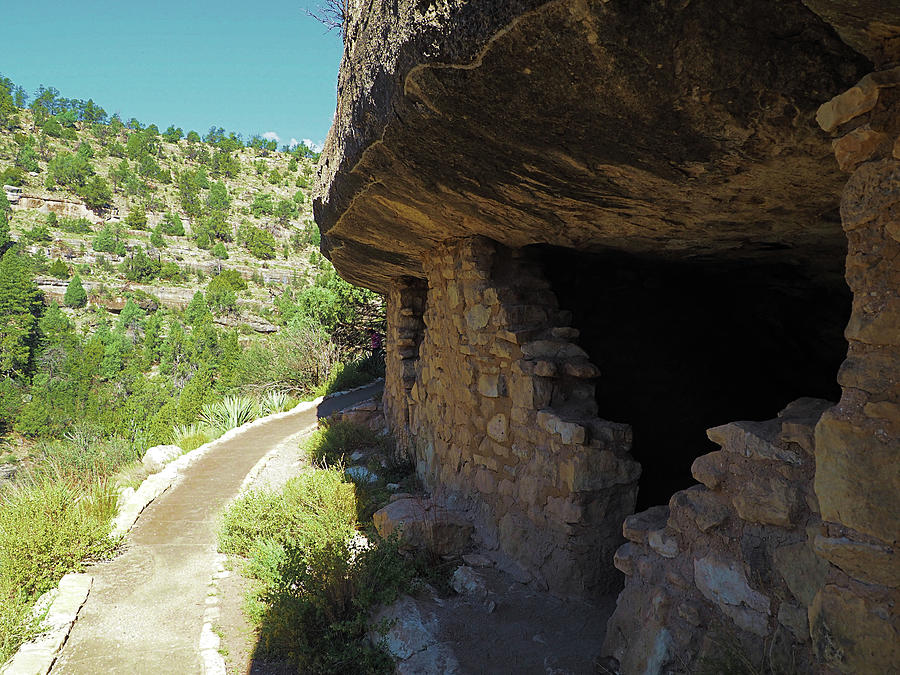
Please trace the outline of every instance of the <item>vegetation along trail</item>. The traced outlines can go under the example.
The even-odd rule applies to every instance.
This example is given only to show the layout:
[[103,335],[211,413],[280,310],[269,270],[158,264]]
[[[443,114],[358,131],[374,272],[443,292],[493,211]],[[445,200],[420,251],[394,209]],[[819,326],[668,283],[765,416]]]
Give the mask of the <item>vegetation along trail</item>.
[[253,427],[224,442],[188,468],[182,480],[148,507],[133,529],[123,554],[110,562],[97,565],[91,571],[95,578],[93,589],[52,672],[74,674],[117,673],[194,673],[202,671],[198,643],[207,594],[207,584],[214,567],[216,555],[215,521],[225,503],[237,493],[242,481],[257,461],[284,438],[314,424],[317,417],[371,397],[381,385],[377,384],[324,401],[317,409],[301,410]]

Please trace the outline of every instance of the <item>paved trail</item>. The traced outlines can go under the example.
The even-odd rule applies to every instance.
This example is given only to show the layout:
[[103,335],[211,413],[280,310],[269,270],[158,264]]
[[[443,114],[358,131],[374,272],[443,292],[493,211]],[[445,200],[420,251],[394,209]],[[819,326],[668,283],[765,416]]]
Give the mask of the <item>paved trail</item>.
[[183,478],[144,511],[128,538],[124,553],[114,560],[93,567],[94,586],[52,671],[62,675],[94,675],[111,673],[184,675],[202,672],[198,643],[207,596],[207,584],[214,569],[216,556],[215,521],[225,503],[236,494],[245,476],[259,459],[287,437],[314,424],[317,418],[371,397],[380,389],[381,383],[323,402],[320,406],[255,426],[212,450],[187,469]]

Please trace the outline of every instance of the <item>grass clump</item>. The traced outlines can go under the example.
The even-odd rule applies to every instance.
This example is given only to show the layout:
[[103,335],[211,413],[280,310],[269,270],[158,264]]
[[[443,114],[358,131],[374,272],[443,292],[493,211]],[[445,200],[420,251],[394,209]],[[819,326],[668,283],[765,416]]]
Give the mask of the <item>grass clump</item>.
[[319,427],[302,442],[300,446],[301,450],[314,462],[331,464],[347,463],[347,459],[354,451],[373,448],[383,450],[386,442],[384,438],[380,437],[368,428],[354,423],[342,421],[332,422],[322,419]]
[[21,643],[35,634],[38,626],[31,614],[31,608],[39,595],[55,586],[63,575],[83,568],[86,562],[105,558],[115,549],[115,543],[109,537],[111,522],[117,507],[117,497],[113,484],[100,477],[79,481],[66,474],[57,466],[49,464],[17,481],[0,493],[0,663],[12,655]]
[[188,452],[193,450],[209,442],[215,438],[216,434],[214,430],[202,424],[192,424],[188,425],[176,425],[173,429],[172,434],[174,443],[180,447],[183,451]]
[[220,401],[204,405],[201,411],[200,419],[203,424],[221,433],[255,420],[259,415],[259,408],[256,401],[250,396],[228,396]]
[[259,629],[258,650],[287,659],[302,673],[392,673],[394,664],[386,652],[365,642],[369,612],[378,603],[391,602],[411,579],[411,570],[398,551],[396,540],[385,540],[356,547],[357,507],[354,486],[345,481],[342,468],[316,468],[288,482],[281,493],[251,493],[234,502],[224,516],[218,544],[221,551],[246,556],[245,573],[256,581],[247,603],[248,613]]
[[297,400],[291,397],[287,392],[280,390],[268,390],[259,397],[258,402],[259,409],[261,416],[265,416],[290,410],[297,405]]

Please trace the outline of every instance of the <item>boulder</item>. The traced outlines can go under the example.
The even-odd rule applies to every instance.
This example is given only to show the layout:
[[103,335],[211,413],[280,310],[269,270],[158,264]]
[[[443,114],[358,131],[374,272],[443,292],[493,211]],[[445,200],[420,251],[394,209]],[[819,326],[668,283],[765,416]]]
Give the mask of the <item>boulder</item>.
[[373,519],[377,531],[383,537],[387,537],[397,530],[403,547],[415,549],[426,549],[438,555],[459,555],[468,547],[474,527],[460,515],[433,504],[431,500],[419,498],[407,498],[395,500],[374,514]]
[[142,459],[142,464],[149,472],[154,473],[163,469],[167,463],[181,455],[184,451],[178,445],[160,445],[149,448]]

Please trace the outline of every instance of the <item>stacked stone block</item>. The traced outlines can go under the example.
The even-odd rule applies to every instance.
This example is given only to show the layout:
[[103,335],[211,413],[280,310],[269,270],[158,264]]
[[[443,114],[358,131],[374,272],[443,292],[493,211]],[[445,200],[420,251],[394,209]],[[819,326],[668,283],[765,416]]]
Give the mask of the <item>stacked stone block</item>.
[[[468,238],[439,246],[423,263],[429,285],[424,315],[425,332],[415,360],[415,380],[408,378],[408,361],[393,357],[398,363],[389,363],[385,394],[389,425],[410,445],[421,479],[434,490],[435,500],[467,511],[475,521],[483,546],[495,551],[503,563],[555,592],[566,595],[589,595],[607,590],[619,584],[611,559],[621,540],[620,525],[625,516],[633,511],[640,466],[629,457],[630,427],[597,418],[593,380],[600,373],[574,341],[578,335],[534,261],[526,252],[507,249],[482,238]],[[409,286],[390,293],[389,323],[402,315],[402,304],[412,291]]]
[[423,314],[425,306],[427,287],[422,280],[405,277],[396,279],[387,298],[387,327],[385,345],[385,388],[383,396],[384,413],[401,448],[409,448],[411,441],[409,427],[409,393],[415,382],[419,346],[424,336]]
[[616,552],[615,564],[629,578],[608,626],[605,647],[622,673],[703,672],[746,672],[748,665],[760,672],[809,672],[814,659],[807,619],[816,593],[823,583],[828,565],[814,554],[814,538],[821,525],[812,483],[815,464],[814,427],[831,402],[803,398],[787,406],[774,421],[737,422],[710,429],[707,434],[722,449],[695,459],[692,474],[702,484],[674,494],[667,506],[658,506],[627,518],[622,529],[629,541]]
[[775,420],[764,423],[733,423],[708,432],[724,449],[696,459],[692,471],[702,485],[675,494],[667,507],[657,507],[628,518],[623,526],[628,542],[616,554],[616,566],[630,576],[608,627],[606,649],[623,673],[691,672],[697,668],[739,669],[742,663],[778,672],[879,673],[900,672],[900,569],[895,552],[900,536],[900,223],[900,67],[868,75],[855,86],[822,106],[816,118],[822,128],[834,134],[833,148],[840,168],[852,173],[842,195],[841,216],[848,243],[846,279],[853,293],[852,313],[847,327],[848,355],[837,376],[843,395],[836,406],[810,400],[793,403]]
[[816,117],[823,129],[834,134],[833,148],[840,167],[852,174],[842,194],[841,216],[848,243],[846,278],[854,297],[851,317],[845,332],[849,344],[848,355],[837,376],[843,392],[839,404],[825,414],[816,428],[816,464],[815,487],[824,523],[814,542],[816,553],[830,563],[825,584],[816,595],[810,618],[816,655],[827,668],[846,673],[879,673],[900,671],[900,564],[895,553],[900,537],[900,67],[869,74],[854,87],[823,105]]

